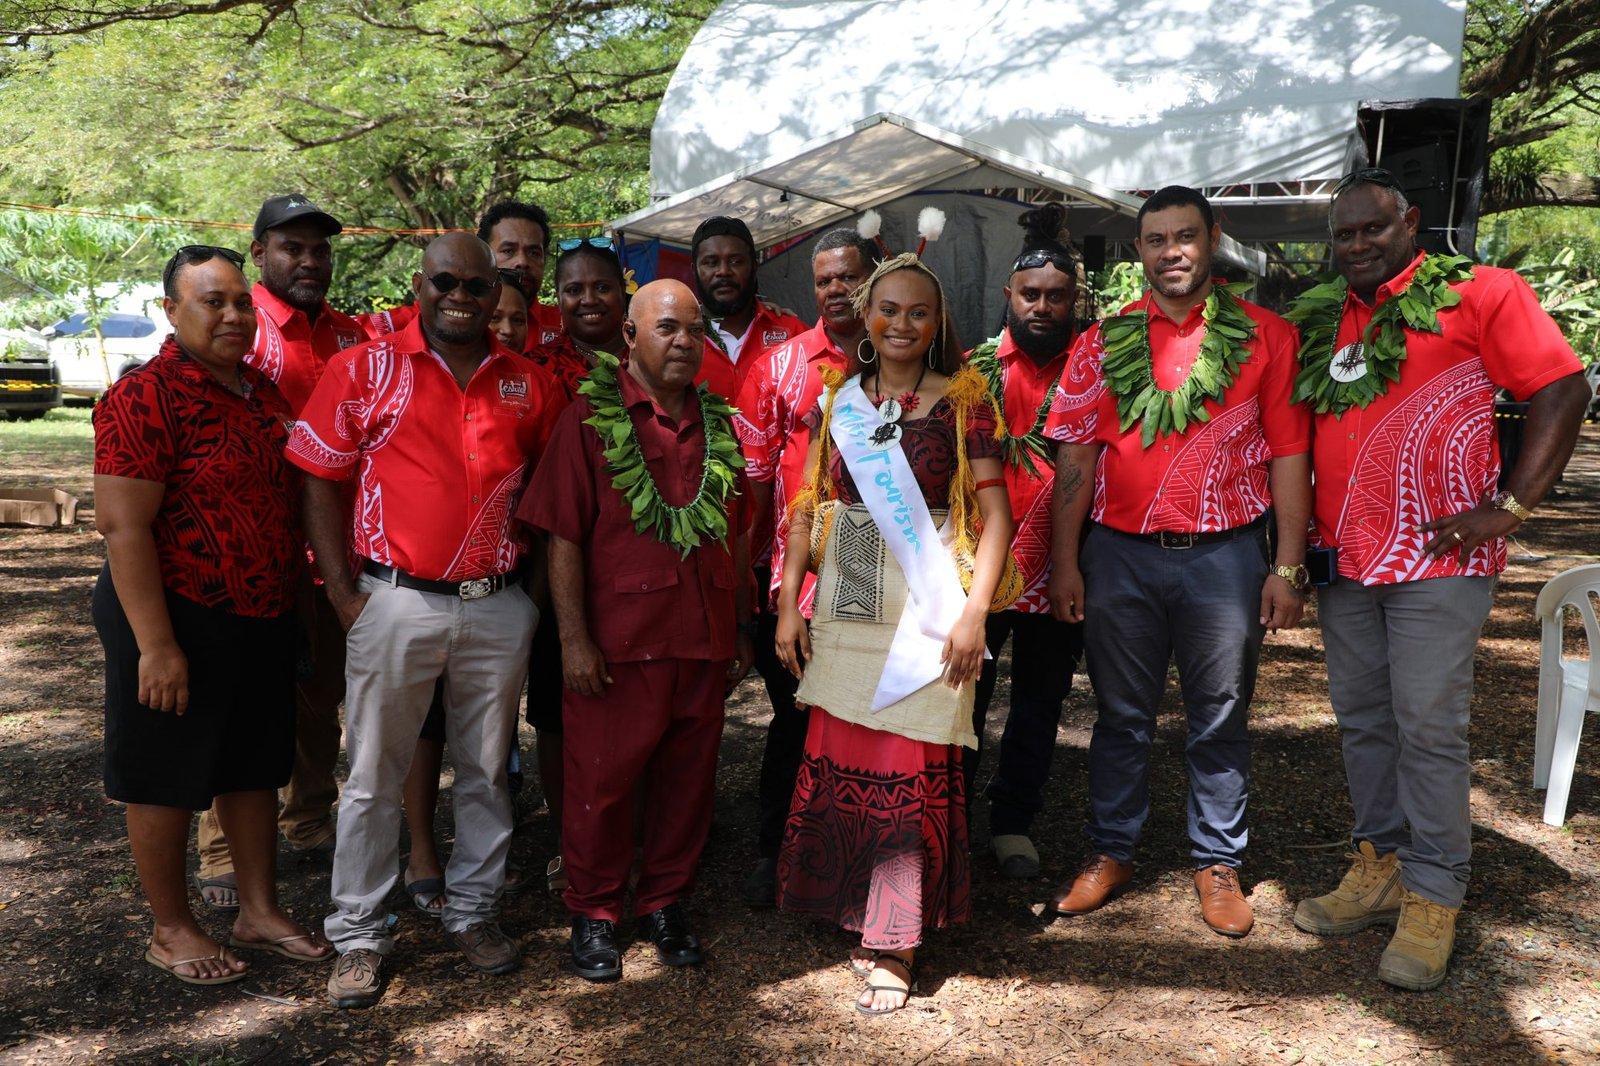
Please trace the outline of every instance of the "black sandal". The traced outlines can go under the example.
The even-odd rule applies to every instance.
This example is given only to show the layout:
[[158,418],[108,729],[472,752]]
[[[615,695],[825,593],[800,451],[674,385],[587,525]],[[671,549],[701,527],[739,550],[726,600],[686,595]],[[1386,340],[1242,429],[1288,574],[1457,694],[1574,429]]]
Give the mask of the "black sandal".
[[915,963],[889,951],[878,951],[873,955],[874,965],[872,973],[876,974],[881,971],[886,963],[896,964],[905,970],[905,988],[896,985],[876,983],[869,977],[864,991],[870,993],[878,991],[895,992],[903,994],[907,999],[900,1006],[881,1010],[875,1010],[861,1003],[859,993],[854,1001],[855,1009],[860,1013],[870,1016],[884,1016],[905,1008],[909,1003],[909,999],[919,991],[915,975]]

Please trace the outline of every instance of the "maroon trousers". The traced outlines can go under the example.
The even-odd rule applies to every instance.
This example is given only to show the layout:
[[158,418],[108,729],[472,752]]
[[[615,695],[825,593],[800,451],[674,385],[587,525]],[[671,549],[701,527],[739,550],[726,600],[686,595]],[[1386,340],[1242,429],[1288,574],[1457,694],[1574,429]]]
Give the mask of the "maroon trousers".
[[602,698],[583,697],[566,689],[563,696],[565,789],[562,825],[562,852],[569,883],[563,900],[571,912],[597,919],[620,921],[626,880],[634,856],[636,791],[643,789],[643,870],[636,889],[635,911],[642,916],[689,895],[710,827],[717,759],[724,714],[726,661],[670,659],[657,661],[607,664],[613,681]]

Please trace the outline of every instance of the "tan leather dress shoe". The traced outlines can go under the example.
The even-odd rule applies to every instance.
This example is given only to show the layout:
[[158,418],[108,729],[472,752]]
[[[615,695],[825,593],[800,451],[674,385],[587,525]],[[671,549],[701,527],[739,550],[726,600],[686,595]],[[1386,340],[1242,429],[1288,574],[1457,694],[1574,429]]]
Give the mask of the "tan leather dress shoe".
[[1245,936],[1253,926],[1253,912],[1241,889],[1236,870],[1221,864],[1195,871],[1194,879],[1204,921],[1214,931],[1221,935],[1235,938]]
[[1119,861],[1098,852],[1086,859],[1072,881],[1061,886],[1053,900],[1055,912],[1065,915],[1080,915],[1097,909],[1123,891],[1131,880],[1133,873],[1133,864]]

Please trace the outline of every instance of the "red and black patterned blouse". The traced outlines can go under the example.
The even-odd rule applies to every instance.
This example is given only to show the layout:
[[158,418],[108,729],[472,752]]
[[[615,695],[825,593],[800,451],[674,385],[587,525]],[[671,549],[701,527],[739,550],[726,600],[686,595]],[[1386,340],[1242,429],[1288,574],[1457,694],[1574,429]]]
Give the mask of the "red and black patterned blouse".
[[528,354],[530,358],[550,372],[556,379],[569,403],[577,396],[577,388],[591,367],[589,360],[579,351],[569,335],[563,332],[555,339],[532,348]]
[[[905,455],[929,509],[945,509],[949,504],[949,487],[956,465],[955,428],[955,409],[948,399],[941,397],[923,418],[901,421],[903,434],[899,444]],[[967,419],[966,447],[968,460],[1000,457],[1002,448],[994,438],[996,420],[991,407],[986,402],[974,406]],[[837,448],[830,450],[830,467],[838,498],[845,506],[859,502],[853,480]],[[815,432],[821,420],[822,407],[820,401],[803,420]]]
[[156,357],[114,383],[94,409],[95,473],[163,483],[167,486],[153,529],[164,588],[191,601],[247,617],[276,617],[289,610],[300,567],[304,565],[303,540],[298,528],[299,472],[283,456],[293,417],[283,396],[260,371],[240,365],[246,396],[240,398],[219,383],[204,366],[185,355],[171,336]]

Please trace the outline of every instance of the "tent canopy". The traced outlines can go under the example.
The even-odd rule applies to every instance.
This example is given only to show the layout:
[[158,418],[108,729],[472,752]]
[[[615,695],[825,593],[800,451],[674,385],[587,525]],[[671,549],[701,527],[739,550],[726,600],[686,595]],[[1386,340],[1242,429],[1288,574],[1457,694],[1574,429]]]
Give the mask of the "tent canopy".
[[[875,115],[798,147],[793,154],[757,162],[619,219],[610,225],[627,239],[653,239],[687,247],[699,222],[711,215],[736,215],[749,225],[758,248],[768,248],[796,234],[812,231],[919,192],[1014,187],[1054,190],[1064,195],[1069,209],[1068,224],[1074,235],[1093,234],[1116,240],[1130,240],[1141,199],[946,131],[894,115]],[[1239,245],[1225,235],[1221,256],[1258,274],[1265,263],[1261,252]]]
[[[1025,0],[725,0],[702,26],[674,73],[652,129],[651,192],[671,198],[764,159],[782,159],[870,114],[896,114],[1108,189],[1149,191],[1174,182],[1199,187],[1315,180],[1337,176],[1346,165],[1357,106],[1361,100],[1457,96],[1466,0]],[[845,183],[861,180],[861,168],[835,173]]]

